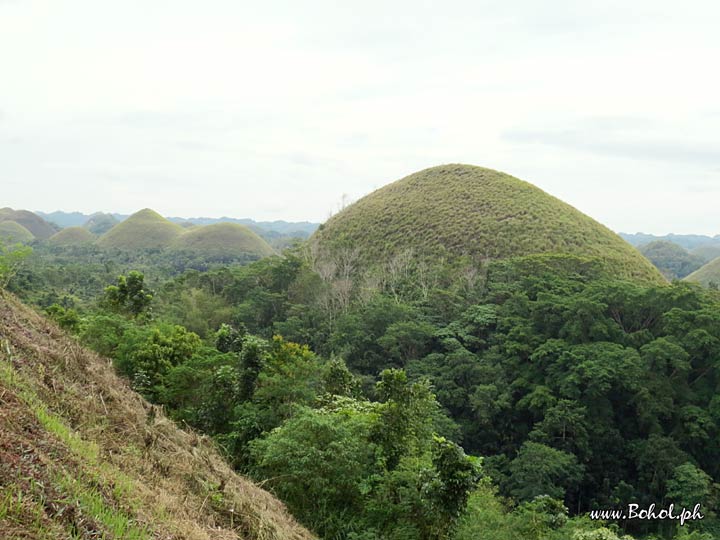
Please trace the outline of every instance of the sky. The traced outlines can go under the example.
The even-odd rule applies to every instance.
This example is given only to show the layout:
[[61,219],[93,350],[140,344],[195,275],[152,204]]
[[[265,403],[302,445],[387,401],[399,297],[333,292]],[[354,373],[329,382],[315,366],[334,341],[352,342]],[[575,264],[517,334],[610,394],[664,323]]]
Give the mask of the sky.
[[423,168],[445,163],[468,163],[501,170],[539,186],[615,230],[627,232],[720,234],[720,3],[715,1],[614,0],[596,1],[365,1],[123,0],[0,0],[0,206],[41,210],[133,212],[148,206],[167,216],[249,217],[258,220],[323,221],[343,204]]

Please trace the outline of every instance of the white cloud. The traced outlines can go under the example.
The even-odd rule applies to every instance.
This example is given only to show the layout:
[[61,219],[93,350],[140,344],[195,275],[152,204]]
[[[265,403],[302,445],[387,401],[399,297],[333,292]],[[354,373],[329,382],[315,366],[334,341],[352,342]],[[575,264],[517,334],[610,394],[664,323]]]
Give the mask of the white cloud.
[[132,211],[147,205],[171,215],[229,215],[268,219],[324,219],[344,192],[355,198],[424,166],[457,161],[499,168],[539,185],[617,230],[720,233],[716,212],[707,195],[718,180],[717,142],[720,124],[716,102],[720,81],[714,65],[720,51],[720,36],[714,27],[720,8],[715,2],[694,2],[690,7],[664,1],[582,3],[558,0],[550,2],[443,2],[419,1],[346,3],[327,0],[306,2],[182,1],[18,0],[0,3],[0,177],[7,189],[3,204],[29,208]]

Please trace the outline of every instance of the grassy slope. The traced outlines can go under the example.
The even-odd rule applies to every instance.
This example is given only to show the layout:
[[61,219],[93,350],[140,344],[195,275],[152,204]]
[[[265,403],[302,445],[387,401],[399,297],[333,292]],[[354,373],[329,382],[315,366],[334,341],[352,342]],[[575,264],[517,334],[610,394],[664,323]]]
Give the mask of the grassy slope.
[[103,234],[119,223],[119,221],[110,214],[96,213],[91,216],[82,226],[93,234]]
[[14,210],[10,208],[2,208],[0,211],[0,222],[5,221],[13,221],[18,223],[27,229],[37,238],[43,240],[47,239],[57,232],[58,228],[49,223],[39,216],[27,210]]
[[31,242],[35,237],[30,231],[20,224],[13,221],[0,221],[0,242],[7,241],[11,243],[17,243],[15,242],[26,243]]
[[224,256],[231,257],[236,256],[249,255],[261,257],[272,255],[274,252],[268,243],[247,227],[239,224],[229,223],[220,223],[190,228],[175,240],[173,249],[190,251],[200,255],[212,257]]
[[615,274],[624,277],[634,277],[659,283],[665,281],[657,270],[635,249],[610,230],[572,207],[526,182],[497,171],[468,165],[450,164],[424,170],[379,189],[332,217],[313,237],[322,250],[332,250],[340,246],[358,247],[365,264],[386,260],[394,254],[410,249],[420,258],[431,261],[444,256],[451,260],[466,255],[475,258],[499,259],[545,253],[557,253],[600,257],[607,261]]
[[231,539],[308,539],[312,536],[292,519],[278,500],[232,471],[206,438],[182,430],[131,390],[122,379],[115,376],[109,361],[84,349],[55,326],[8,296],[0,297],[0,526],[3,540],[65,538],[227,540]]
[[706,286],[712,283],[720,284],[720,257],[718,257],[703,266],[688,276],[684,280],[686,281],[699,283]]
[[51,237],[49,240],[50,244],[61,246],[68,246],[88,244],[95,241],[95,236],[86,229],[81,227],[70,227],[63,229]]
[[707,263],[719,257],[720,257],[720,244],[716,245],[707,245],[698,247],[690,251],[691,255],[698,257]]
[[98,246],[108,249],[135,250],[140,249],[167,248],[184,231],[180,226],[169,221],[150,209],[144,209],[134,214],[124,221],[116,225],[98,239]]

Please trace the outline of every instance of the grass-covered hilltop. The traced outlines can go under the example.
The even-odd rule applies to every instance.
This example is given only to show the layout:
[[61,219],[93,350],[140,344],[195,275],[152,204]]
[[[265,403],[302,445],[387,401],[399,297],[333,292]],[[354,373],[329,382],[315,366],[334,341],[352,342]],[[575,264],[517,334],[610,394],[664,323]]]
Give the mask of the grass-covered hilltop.
[[213,259],[224,258],[238,258],[246,255],[253,256],[257,258],[272,255],[274,251],[269,244],[246,226],[234,223],[218,223],[209,225],[191,227],[175,240],[172,246],[173,250],[190,252]]
[[167,249],[177,237],[183,232],[183,228],[176,224],[169,221],[156,212],[150,209],[144,209],[137,212],[124,221],[116,225],[103,234],[98,241],[99,246],[106,249],[132,250],[149,249]]
[[27,229],[15,221],[0,221],[0,239],[10,243],[25,243],[32,242],[36,237]]
[[246,226],[234,223],[218,223],[199,227],[187,222],[185,226],[170,221],[153,210],[145,209],[134,214],[127,219],[115,225],[99,238],[97,245],[103,249],[115,249],[129,252],[143,250],[168,250],[207,260],[228,260],[244,258],[255,259],[270,255],[275,252],[268,243]]
[[0,223],[8,221],[17,223],[27,229],[36,238],[42,240],[48,239],[60,229],[58,227],[46,221],[41,217],[34,213],[26,210],[16,210],[6,207],[0,209]]
[[86,228],[76,226],[65,228],[49,238],[49,244],[56,246],[80,246],[93,243],[96,239],[94,235]]
[[610,274],[660,283],[663,279],[656,269],[633,248],[607,228],[570,206],[530,184],[503,173],[480,167],[458,164],[449,164],[423,170],[379,189],[336,214],[316,232],[313,238],[319,252],[331,254],[344,249],[356,249],[362,261],[370,265],[390,260],[395,256],[410,251],[413,257],[427,261],[447,260],[451,262],[463,257],[473,260],[499,259],[540,254],[565,254],[602,259]]

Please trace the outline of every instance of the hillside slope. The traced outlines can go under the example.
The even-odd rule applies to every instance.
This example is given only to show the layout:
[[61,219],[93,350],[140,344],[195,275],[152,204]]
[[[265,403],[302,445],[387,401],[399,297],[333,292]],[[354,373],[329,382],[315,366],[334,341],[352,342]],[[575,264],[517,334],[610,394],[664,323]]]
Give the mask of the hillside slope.
[[93,234],[102,235],[120,222],[112,215],[98,212],[90,216],[81,226]]
[[13,221],[23,226],[37,238],[43,240],[47,239],[59,230],[59,228],[46,221],[41,217],[27,210],[15,210],[6,207],[0,209],[0,222],[5,221]]
[[709,286],[712,283],[720,285],[720,257],[718,257],[703,266],[685,278],[685,281],[699,283],[705,286]]
[[143,209],[113,227],[100,237],[98,241],[99,246],[106,249],[132,250],[145,249],[161,249],[168,248],[177,237],[183,232],[183,228],[178,225],[167,220],[151,209]]
[[33,241],[35,237],[30,231],[18,223],[13,221],[0,221],[0,242],[15,243],[28,243]]
[[706,263],[707,263],[719,257],[720,257],[720,244],[712,245],[705,245],[698,247],[694,249],[689,253],[694,256],[699,258]]
[[705,263],[701,258],[691,254],[685,249],[679,245],[666,240],[657,240],[639,247],[639,251],[668,279],[670,280],[683,278],[701,267]]
[[308,539],[313,537],[296,523],[277,499],[232,471],[205,437],[181,430],[160,411],[148,404],[115,375],[109,361],[85,350],[56,327],[13,298],[5,296],[0,298],[0,528],[3,540],[28,539],[163,539],[167,540],[284,539]]
[[243,225],[232,223],[218,223],[215,224],[193,227],[175,240],[172,247],[177,250],[191,252],[205,257],[218,258],[233,258],[245,256],[256,258],[272,255],[274,252],[268,243],[247,227]]
[[95,241],[95,237],[91,232],[86,229],[81,227],[74,226],[63,229],[54,235],[49,239],[49,243],[56,246],[75,246],[93,243]]
[[498,171],[468,165],[450,164],[423,170],[376,190],[332,217],[312,237],[320,254],[344,248],[355,249],[366,266],[389,260],[395,255],[411,249],[414,257],[431,262],[444,259],[452,263],[464,256],[474,259],[500,259],[550,253],[597,257],[603,260],[610,272],[616,276],[639,279],[659,283],[664,281],[659,272],[635,249],[607,228],[565,203],[530,184]]

